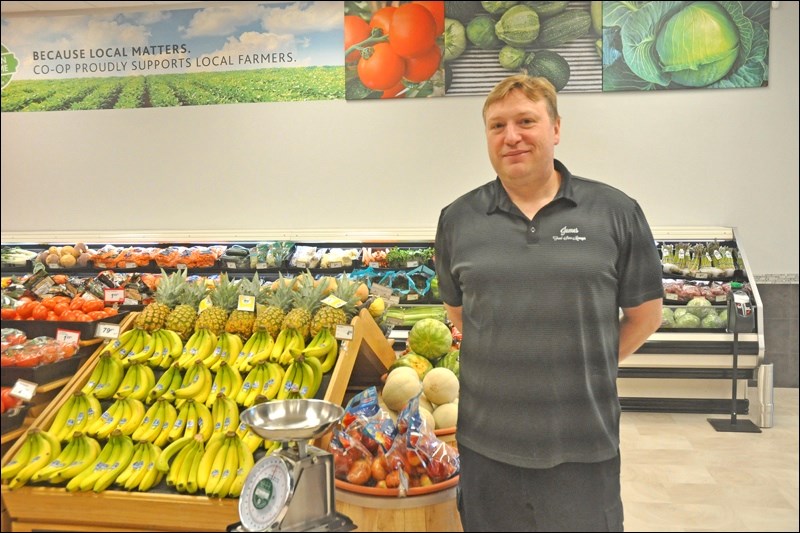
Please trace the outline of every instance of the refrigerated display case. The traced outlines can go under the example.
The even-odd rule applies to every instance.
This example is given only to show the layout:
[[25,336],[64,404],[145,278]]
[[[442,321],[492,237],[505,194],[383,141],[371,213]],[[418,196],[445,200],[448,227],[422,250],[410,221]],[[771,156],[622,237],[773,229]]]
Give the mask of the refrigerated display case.
[[[60,237],[61,243],[82,239],[90,243],[89,248],[98,248],[110,244],[166,248],[172,246],[215,245],[222,249],[258,251],[259,245],[268,242],[292,242],[297,247],[358,250],[362,255],[346,265],[336,263],[321,265],[263,263],[252,254],[247,262],[237,251],[236,262],[224,253],[211,265],[188,269],[190,274],[211,275],[224,271],[239,277],[259,273],[263,279],[275,279],[279,272],[292,275],[309,268],[317,276],[365,270],[371,281],[392,288],[400,305],[430,305],[439,303],[432,278],[434,265],[429,253],[434,237],[433,229],[370,233],[351,230],[236,234],[206,232],[195,239],[171,239],[157,235],[146,245],[141,234],[132,239],[106,235],[104,241],[86,236]],[[710,321],[694,325],[683,320],[677,327],[662,327],[635,353],[621,362],[617,381],[623,410],[647,411],[725,413],[731,409],[731,383],[733,371],[733,334],[726,331],[724,325]],[[686,307],[694,293],[705,294],[717,316],[726,306],[727,295],[731,288],[742,287],[749,294],[755,315],[754,330],[738,334],[737,409],[740,414],[749,412],[748,382],[756,380],[758,370],[764,361],[763,305],[747,259],[746,249],[734,227],[653,227],[654,238],[664,258],[668,250],[707,250],[710,254],[734,251],[727,269],[702,263],[665,266],[663,276],[665,287],[664,307],[675,312]],[[40,236],[3,234],[3,246],[17,246],[40,253],[59,240],[43,244]],[[89,265],[60,269],[59,273],[97,276],[110,265]],[[144,266],[123,263],[118,272],[158,272],[161,266],[154,261]],[[22,274],[33,266],[29,261],[22,265],[3,265],[3,275]],[[404,341],[404,332],[402,326],[391,333],[398,349]],[[682,294],[672,290],[679,285],[691,290]],[[396,262],[390,264],[384,252],[406,252],[387,255]]]

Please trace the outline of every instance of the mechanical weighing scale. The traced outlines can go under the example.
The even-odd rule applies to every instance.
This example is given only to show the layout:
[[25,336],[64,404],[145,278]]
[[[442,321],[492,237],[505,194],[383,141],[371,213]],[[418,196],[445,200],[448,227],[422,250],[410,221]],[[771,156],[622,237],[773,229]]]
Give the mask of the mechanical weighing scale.
[[281,442],[281,448],[257,461],[248,475],[239,498],[239,511],[240,523],[229,526],[228,531],[351,531],[357,527],[348,517],[336,512],[333,456],[329,452],[308,444],[309,440],[319,438],[330,430],[344,415],[343,407],[326,401],[310,399],[293,399],[261,403],[245,410],[239,418],[263,439]]

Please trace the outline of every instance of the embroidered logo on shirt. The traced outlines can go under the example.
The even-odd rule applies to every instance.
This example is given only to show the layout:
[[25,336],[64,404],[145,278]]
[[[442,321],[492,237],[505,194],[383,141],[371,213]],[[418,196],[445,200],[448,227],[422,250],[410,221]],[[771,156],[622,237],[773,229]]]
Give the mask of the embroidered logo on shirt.
[[566,240],[577,241],[584,241],[587,239],[578,233],[581,231],[577,228],[570,228],[565,226],[560,229],[559,235],[552,236],[554,241],[562,241]]

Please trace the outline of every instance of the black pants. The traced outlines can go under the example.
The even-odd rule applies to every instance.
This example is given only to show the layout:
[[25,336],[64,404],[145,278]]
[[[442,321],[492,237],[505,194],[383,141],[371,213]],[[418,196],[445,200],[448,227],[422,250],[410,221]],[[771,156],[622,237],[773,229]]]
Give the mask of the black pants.
[[623,512],[620,491],[620,457],[598,463],[565,463],[549,469],[530,469],[497,462],[459,445],[460,464],[460,478],[457,503],[464,531],[557,531],[608,532],[623,531]]

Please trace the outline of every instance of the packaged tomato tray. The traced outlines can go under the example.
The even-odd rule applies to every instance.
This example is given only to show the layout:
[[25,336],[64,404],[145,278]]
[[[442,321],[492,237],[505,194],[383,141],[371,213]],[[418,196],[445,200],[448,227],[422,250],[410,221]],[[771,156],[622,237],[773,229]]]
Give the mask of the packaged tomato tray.
[[45,384],[74,374],[96,347],[90,346],[80,348],[77,344],[61,342],[51,337],[42,336],[29,339],[17,344],[10,344],[21,339],[26,335],[18,330],[5,328],[2,330],[3,348],[0,363],[2,367],[0,382],[3,386],[12,386],[19,378],[39,384]]

